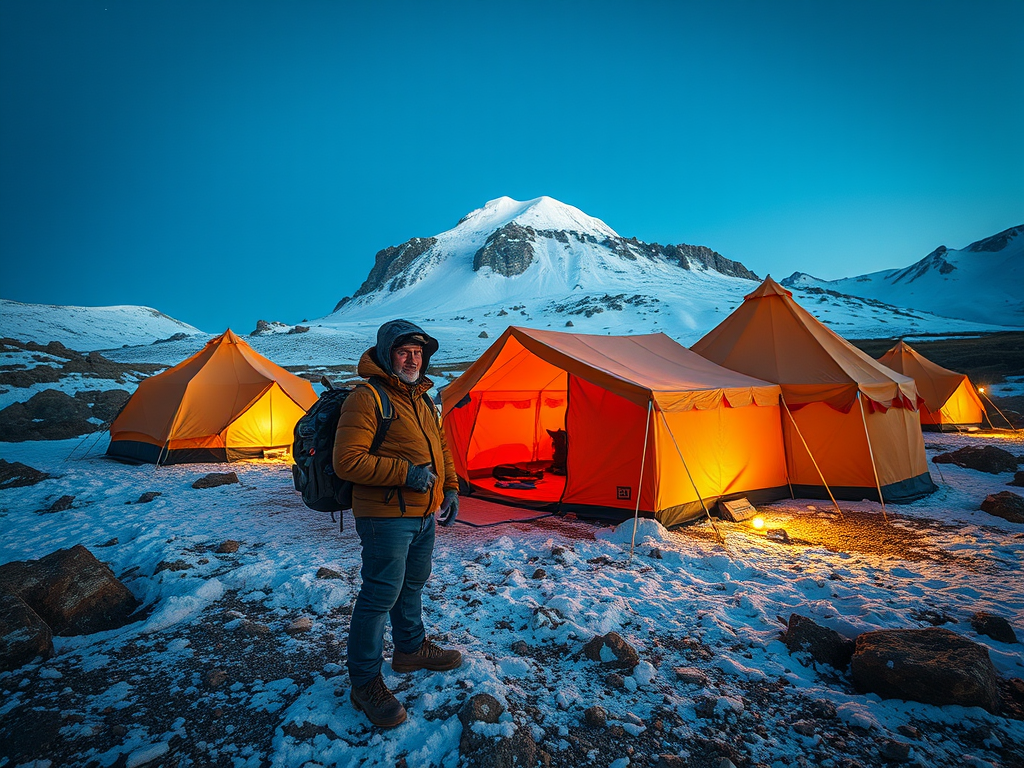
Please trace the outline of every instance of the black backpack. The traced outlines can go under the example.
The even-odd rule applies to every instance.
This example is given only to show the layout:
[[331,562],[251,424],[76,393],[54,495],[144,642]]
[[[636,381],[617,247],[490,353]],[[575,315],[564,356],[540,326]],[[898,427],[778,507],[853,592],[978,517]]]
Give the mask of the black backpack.
[[[338,478],[333,469],[333,452],[340,411],[345,400],[358,386],[370,386],[375,396],[378,425],[369,452],[374,454],[383,442],[391,422],[394,418],[392,406],[384,387],[372,377],[367,384],[360,383],[348,388],[335,388],[326,376],[320,380],[327,388],[316,402],[295,425],[292,455],[294,462],[292,469],[295,490],[300,492],[305,506],[318,511],[330,512],[333,520],[335,511],[340,512],[351,508],[353,482]],[[343,531],[343,517],[339,515],[339,529]]]

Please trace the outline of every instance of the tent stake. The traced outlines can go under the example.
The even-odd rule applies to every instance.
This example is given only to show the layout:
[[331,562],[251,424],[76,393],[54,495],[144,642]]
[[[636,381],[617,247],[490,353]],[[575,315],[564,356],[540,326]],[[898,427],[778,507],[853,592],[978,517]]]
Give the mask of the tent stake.
[[859,404],[867,442],[869,450],[869,456],[871,460],[873,472],[885,522],[889,522],[887,517],[884,499],[881,489],[871,443],[870,437],[866,420],[866,416],[860,390],[857,391],[857,400]]
[[637,488],[637,496],[632,535],[629,561],[631,562],[633,555],[635,544],[635,540],[638,524],[638,515],[642,489],[642,484],[646,453],[653,401],[653,398],[648,400],[647,416],[645,424],[645,433],[640,470],[640,476]]
[[706,505],[693,479],[673,433],[668,423],[663,411],[659,411],[666,429],[670,436],[686,473],[711,526],[715,533],[718,542],[725,545],[724,539],[714,522]]
[[815,459],[794,418],[785,401],[784,397],[780,393],[780,399],[792,423],[820,478],[835,508],[839,515],[840,519],[846,520],[820,469]]

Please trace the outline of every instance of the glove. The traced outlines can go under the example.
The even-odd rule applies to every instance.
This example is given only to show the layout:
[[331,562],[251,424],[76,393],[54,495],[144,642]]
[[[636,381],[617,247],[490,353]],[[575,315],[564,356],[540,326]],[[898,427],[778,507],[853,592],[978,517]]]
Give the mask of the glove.
[[427,492],[432,486],[437,478],[429,465],[412,465],[410,461],[405,485],[415,491],[423,493]]
[[440,524],[445,526],[449,526],[453,524],[457,517],[459,505],[459,498],[457,490],[449,490],[444,492],[444,500],[437,514],[437,519]]

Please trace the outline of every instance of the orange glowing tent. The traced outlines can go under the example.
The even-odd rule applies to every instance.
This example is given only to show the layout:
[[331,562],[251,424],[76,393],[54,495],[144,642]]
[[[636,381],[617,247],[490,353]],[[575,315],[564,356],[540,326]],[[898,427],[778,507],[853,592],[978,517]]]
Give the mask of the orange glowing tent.
[[724,367],[780,384],[783,398],[785,446],[795,495],[822,499],[830,488],[836,498],[881,500],[900,503],[923,497],[936,489],[928,470],[917,408],[918,393],[914,380],[885,367],[823,325],[793,300],[792,293],[768,277],[736,310],[692,347],[693,351]]
[[[466,372],[441,392],[446,435],[461,482],[471,491],[527,506],[545,506],[559,511],[622,520],[639,511],[671,527],[703,514],[717,499],[744,496],[764,501],[788,495],[779,403],[779,386],[715,366],[661,333],[636,336],[598,336],[509,327]],[[550,466],[554,449],[548,430],[567,430],[568,450],[565,476],[546,473],[532,488],[526,483],[505,484],[491,476],[494,466],[505,464],[542,469]]]
[[922,429],[933,431],[953,431],[966,427],[981,427],[986,411],[978,393],[967,375],[955,372],[933,363],[904,342],[900,342],[879,358],[879,362],[891,369],[915,380],[921,400],[919,406]]
[[111,441],[106,454],[115,458],[161,464],[233,460],[263,456],[267,450],[291,449],[294,424],[317,399],[311,384],[259,355],[243,340],[229,330],[209,341],[202,350],[170,369],[143,381],[111,426]]

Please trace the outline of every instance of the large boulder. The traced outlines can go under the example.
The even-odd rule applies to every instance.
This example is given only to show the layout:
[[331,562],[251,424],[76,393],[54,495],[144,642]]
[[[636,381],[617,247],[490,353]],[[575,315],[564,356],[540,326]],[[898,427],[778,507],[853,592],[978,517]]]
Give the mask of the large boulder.
[[790,617],[787,630],[784,634],[783,639],[790,653],[807,652],[816,663],[831,665],[840,670],[846,670],[854,651],[854,641],[844,637],[833,629],[820,626],[810,619],[793,613]]
[[26,402],[12,404],[0,411],[0,429],[6,441],[17,442],[37,440],[65,439],[97,431],[98,426],[87,420],[92,416],[89,406],[84,402],[55,389],[46,389],[35,394]]
[[986,611],[979,611],[972,615],[970,621],[972,626],[978,633],[1003,643],[1014,644],[1018,642],[1015,631],[1009,621],[1003,617]]
[[9,462],[0,458],[0,489],[4,489],[30,486],[49,478],[48,474],[19,462]]
[[49,626],[18,596],[10,593],[0,593],[0,672],[18,668],[38,656],[49,658],[53,653],[52,633]]
[[48,624],[54,634],[61,636],[88,634],[122,626],[138,606],[138,601],[132,594],[113,574],[107,566],[99,561],[81,544],[70,549],[57,551],[35,561],[18,561],[0,565],[0,592],[17,595]]
[[934,463],[950,463],[962,467],[994,474],[1016,470],[1020,460],[1016,455],[995,446],[965,446],[955,451],[938,455],[932,459]]
[[987,495],[980,505],[981,510],[1015,523],[1024,523],[1024,497],[1009,491],[1003,491],[998,493]]
[[858,636],[851,662],[853,683],[859,691],[876,693],[884,698],[897,698],[937,705],[979,706],[991,712],[998,712],[1000,699],[997,675],[986,648],[942,627],[921,629],[869,631]]

